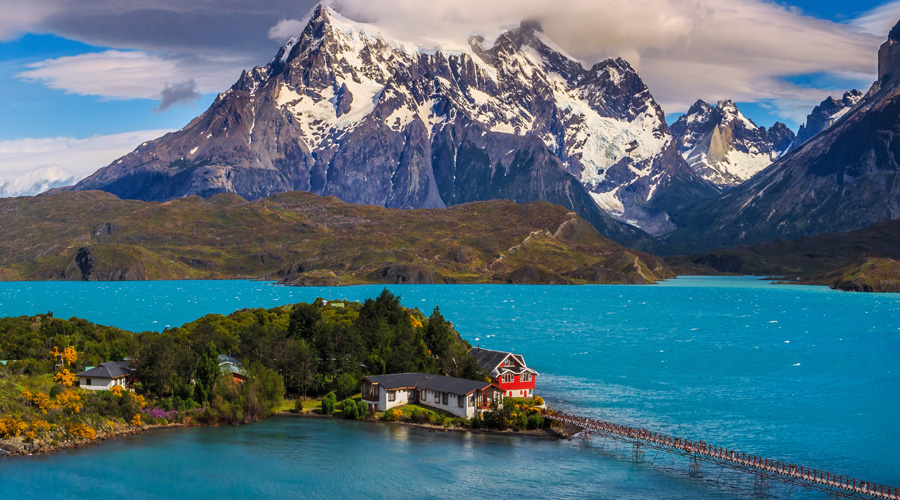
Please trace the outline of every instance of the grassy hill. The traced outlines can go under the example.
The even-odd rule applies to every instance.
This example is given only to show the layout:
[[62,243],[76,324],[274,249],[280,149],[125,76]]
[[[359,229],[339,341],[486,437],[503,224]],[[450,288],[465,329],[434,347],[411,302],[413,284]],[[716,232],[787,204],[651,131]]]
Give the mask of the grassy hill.
[[626,248],[600,235],[592,226],[561,206],[539,202],[522,205],[507,201],[476,202],[440,210],[401,210],[346,204],[333,197],[322,197],[302,192],[285,193],[252,202],[228,193],[205,199],[190,197],[164,203],[121,200],[105,192],[63,192],[33,197],[0,199],[0,280],[114,280],[268,278],[299,285],[335,285],[369,283],[647,283],[674,276],[660,258]]
[[850,232],[831,233],[789,240],[782,240],[704,253],[668,258],[667,262],[679,274],[719,274],[724,273],[781,276],[806,284],[826,285],[836,289],[855,291],[900,292],[900,219],[876,224],[870,227]]

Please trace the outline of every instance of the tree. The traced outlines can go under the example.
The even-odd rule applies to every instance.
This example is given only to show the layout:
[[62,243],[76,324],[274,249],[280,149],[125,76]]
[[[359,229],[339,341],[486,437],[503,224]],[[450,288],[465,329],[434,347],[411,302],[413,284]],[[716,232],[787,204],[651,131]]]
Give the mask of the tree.
[[360,384],[357,378],[349,373],[343,373],[334,378],[334,393],[336,394],[336,398],[341,399],[346,398],[360,391]]
[[211,400],[214,386],[221,372],[220,371],[218,360],[218,353],[213,342],[211,340],[207,345],[202,356],[197,364],[195,371],[195,375],[194,400],[198,402],[202,405],[207,403]]
[[289,337],[298,337],[310,342],[315,336],[317,324],[321,318],[320,307],[314,304],[301,303],[294,306],[290,314],[288,330]]

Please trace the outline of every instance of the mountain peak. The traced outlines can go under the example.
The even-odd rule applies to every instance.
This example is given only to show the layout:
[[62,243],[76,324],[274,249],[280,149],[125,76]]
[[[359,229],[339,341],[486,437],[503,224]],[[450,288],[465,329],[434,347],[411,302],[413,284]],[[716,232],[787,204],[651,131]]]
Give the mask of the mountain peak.
[[721,187],[729,187],[739,184],[763,169],[780,156],[793,141],[794,135],[784,124],[776,123],[770,131],[757,126],[740,112],[733,99],[718,100],[715,107],[702,100],[697,100],[685,115],[681,116],[670,128],[677,141],[679,151],[691,167],[700,175]]
[[888,37],[889,40],[900,41],[900,21],[898,21],[890,31]]
[[900,20],[893,28],[889,31],[888,39],[881,46],[878,52],[878,73],[879,81],[884,81],[892,79],[898,74],[900,74],[900,50],[897,46],[900,42]]

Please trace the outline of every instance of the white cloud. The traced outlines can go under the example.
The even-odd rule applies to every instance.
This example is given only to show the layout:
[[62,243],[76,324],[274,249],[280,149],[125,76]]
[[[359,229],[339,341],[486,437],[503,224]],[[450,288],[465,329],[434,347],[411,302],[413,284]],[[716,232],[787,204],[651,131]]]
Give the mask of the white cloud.
[[288,19],[283,19],[270,29],[268,33],[269,38],[278,41],[283,41],[300,34],[304,29],[308,21]]
[[900,17],[900,1],[895,0],[873,9],[848,23],[851,26],[858,28],[867,33],[880,37],[884,37],[897,22]]
[[0,11],[0,40],[7,40],[12,39],[36,25],[57,10],[57,6],[53,5],[52,2],[36,0],[34,1],[22,1],[4,2]]
[[198,90],[204,93],[223,91],[234,82],[247,62],[224,59],[213,60],[205,59],[201,61],[169,58],[138,51],[106,50],[108,51],[56,58],[29,64],[28,69],[16,75],[21,79],[40,82],[51,88],[63,90],[72,94],[98,96],[111,99],[129,99],[134,98],[161,99],[165,89],[182,82],[194,81]]
[[144,130],[108,135],[100,135],[82,139],[64,137],[50,138],[34,138],[0,141],[0,197],[28,195],[36,194],[49,188],[73,183],[84,178],[132,150],[144,141],[160,137],[170,130]]

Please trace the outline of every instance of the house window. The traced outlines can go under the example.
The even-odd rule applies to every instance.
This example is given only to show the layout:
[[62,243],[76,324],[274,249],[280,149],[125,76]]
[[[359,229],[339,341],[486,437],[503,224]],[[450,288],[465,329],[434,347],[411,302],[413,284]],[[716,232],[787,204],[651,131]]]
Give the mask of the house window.
[[396,401],[396,391],[388,391],[388,401],[392,401],[390,402]]
[[92,385],[91,380],[90,378],[86,378],[85,381],[85,385],[89,386]]
[[512,360],[508,357],[504,360],[504,362],[503,366],[513,366],[514,364]]
[[460,395],[455,396],[457,397],[458,406],[459,408],[463,408],[464,406],[464,397],[466,396]]
[[472,395],[468,397],[468,406],[470,407],[474,407],[475,405],[475,397],[476,396]]
[[531,380],[531,374],[527,372],[522,374],[521,379],[522,382],[530,382]]
[[503,382],[506,383],[510,383],[514,382],[514,375],[511,373],[507,373],[503,375]]
[[448,403],[448,397],[449,397],[448,393],[443,393],[442,399],[442,403],[443,405],[447,405]]

